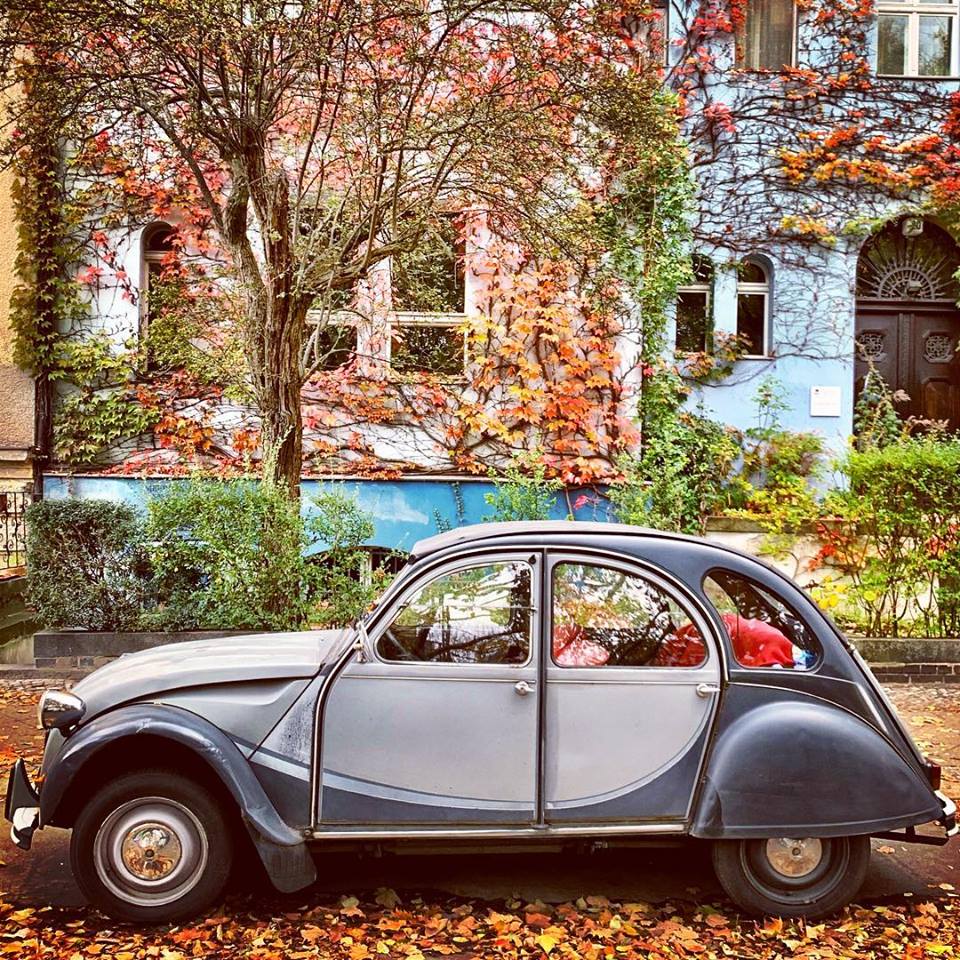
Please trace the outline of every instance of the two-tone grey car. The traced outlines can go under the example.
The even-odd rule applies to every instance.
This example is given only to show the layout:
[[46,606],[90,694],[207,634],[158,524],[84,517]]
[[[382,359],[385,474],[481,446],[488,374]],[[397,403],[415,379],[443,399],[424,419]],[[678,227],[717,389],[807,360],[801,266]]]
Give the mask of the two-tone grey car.
[[746,911],[809,916],[833,911],[855,895],[866,873],[872,835],[941,843],[956,832],[954,804],[939,792],[939,768],[921,755],[863,661],[803,591],[773,569],[745,555],[695,539],[608,524],[522,523],[466,527],[422,541],[377,606],[353,630],[256,636],[172,645],[122,657],[64,692],[47,692],[40,715],[48,732],[40,786],[32,785],[19,761],[11,776],[6,810],[15,842],[26,848],[40,826],[70,827],[72,869],[89,900],[116,916],[146,921],[172,920],[201,912],[218,900],[240,846],[251,843],[277,889],[295,891],[316,878],[315,855],[326,848],[535,844],[551,847],[692,838],[712,843],[715,869],[729,896]]

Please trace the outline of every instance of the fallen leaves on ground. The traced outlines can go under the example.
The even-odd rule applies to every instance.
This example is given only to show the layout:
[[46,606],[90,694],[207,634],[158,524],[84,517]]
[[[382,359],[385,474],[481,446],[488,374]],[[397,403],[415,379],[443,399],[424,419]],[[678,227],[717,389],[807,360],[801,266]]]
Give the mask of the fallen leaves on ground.
[[184,960],[195,957],[227,957],[287,960],[315,957],[361,960],[387,958],[467,960],[480,957],[577,958],[584,960],[665,960],[688,957],[770,960],[782,957],[821,959],[854,957],[953,958],[960,955],[960,899],[850,908],[834,918],[817,924],[771,918],[764,921],[740,919],[721,905],[615,903],[597,895],[557,906],[516,901],[496,904],[458,899],[430,900],[417,897],[404,900],[391,890],[381,890],[370,900],[349,896],[328,904],[284,912],[248,912],[243,905],[183,927],[141,928],[113,923],[89,912],[0,905],[0,956],[81,960],[87,957],[109,957],[118,960]]

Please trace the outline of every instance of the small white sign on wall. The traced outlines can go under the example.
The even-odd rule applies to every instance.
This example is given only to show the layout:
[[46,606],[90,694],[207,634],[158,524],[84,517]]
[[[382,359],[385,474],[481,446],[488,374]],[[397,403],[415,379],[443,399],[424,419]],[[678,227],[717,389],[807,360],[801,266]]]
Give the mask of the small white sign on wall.
[[842,391],[840,386],[814,386],[810,387],[810,417],[841,417]]

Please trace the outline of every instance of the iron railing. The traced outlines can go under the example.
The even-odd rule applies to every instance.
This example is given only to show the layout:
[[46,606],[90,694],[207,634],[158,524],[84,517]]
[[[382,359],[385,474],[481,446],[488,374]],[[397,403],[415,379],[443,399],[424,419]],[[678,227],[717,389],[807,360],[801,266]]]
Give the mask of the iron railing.
[[25,513],[30,501],[30,495],[25,492],[0,492],[0,573],[25,565],[26,561],[26,534]]

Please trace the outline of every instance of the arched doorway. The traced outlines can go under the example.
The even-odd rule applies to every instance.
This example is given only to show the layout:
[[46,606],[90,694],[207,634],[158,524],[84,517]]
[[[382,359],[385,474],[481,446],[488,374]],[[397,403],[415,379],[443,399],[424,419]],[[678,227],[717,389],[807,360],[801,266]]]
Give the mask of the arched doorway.
[[960,249],[949,233],[929,221],[913,216],[889,223],[865,243],[857,263],[856,382],[858,392],[871,362],[892,390],[902,391],[910,398],[896,405],[902,416],[947,421],[951,430],[960,430],[960,354],[956,351],[960,336],[960,312],[957,308],[958,285],[954,275],[960,265]]
[[910,398],[897,405],[901,415],[948,422],[951,430],[960,430],[960,311],[957,307],[958,285],[954,275],[960,265],[960,247],[946,231],[931,222],[914,216],[889,223],[865,243],[858,261],[856,288],[856,345],[855,380],[858,392],[871,362],[894,391],[902,391]]

